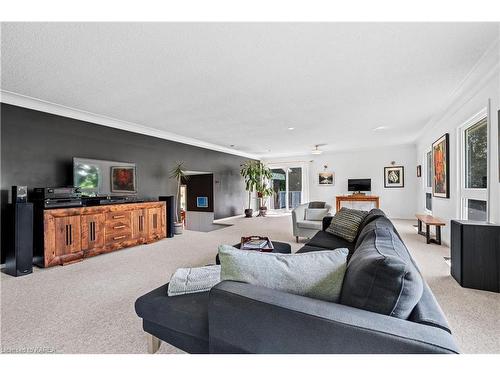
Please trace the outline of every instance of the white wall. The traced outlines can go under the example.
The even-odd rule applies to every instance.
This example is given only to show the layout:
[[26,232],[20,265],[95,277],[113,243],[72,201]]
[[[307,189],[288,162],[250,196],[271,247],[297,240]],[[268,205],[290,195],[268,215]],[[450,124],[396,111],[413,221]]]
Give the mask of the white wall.
[[[296,156],[277,160],[265,160],[266,163],[298,161],[309,161],[309,181],[310,201],[317,200],[325,201],[335,207],[335,196],[348,194],[346,181],[350,178],[371,178],[372,186],[371,194],[380,196],[380,206],[390,218],[414,218],[416,207],[416,191],[417,187],[416,166],[416,150],[414,145],[401,145],[381,148],[376,148],[334,153],[327,153],[320,155],[309,155],[301,158]],[[390,166],[390,161],[395,161],[397,165],[405,166],[405,188],[384,188],[384,167]],[[328,165],[328,170],[335,172],[335,181],[333,186],[318,186],[318,173],[323,171],[324,164]]]
[[[432,143],[444,134],[449,132],[450,146],[450,198],[433,198],[433,215],[449,222],[443,230],[443,241],[449,244],[449,236],[450,230],[449,219],[459,218],[460,197],[459,199],[458,150],[457,140],[458,134],[458,128],[469,119],[487,106],[488,99],[491,99],[491,122],[490,175],[491,193],[490,198],[491,222],[500,223],[500,197],[498,141],[499,137],[497,112],[500,108],[500,70],[499,66],[500,56],[499,42],[497,42],[483,57],[460,86],[450,98],[445,108],[433,118],[417,141],[417,164],[423,164],[424,152],[430,148]],[[423,181],[420,181],[417,191],[418,196],[417,205],[419,211],[424,211],[424,194]]]

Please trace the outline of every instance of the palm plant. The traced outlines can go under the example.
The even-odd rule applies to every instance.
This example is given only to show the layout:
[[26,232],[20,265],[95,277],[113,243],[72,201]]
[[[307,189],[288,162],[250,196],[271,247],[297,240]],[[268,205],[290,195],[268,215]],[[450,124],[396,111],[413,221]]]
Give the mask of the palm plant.
[[185,179],[185,181],[188,177],[182,168],[183,164],[184,163],[180,162],[175,167],[171,169],[169,177],[175,179],[177,183],[177,187],[175,204],[175,208],[176,222],[178,223],[181,221],[179,220],[180,214],[180,206],[179,201],[180,203],[181,188],[182,180]]

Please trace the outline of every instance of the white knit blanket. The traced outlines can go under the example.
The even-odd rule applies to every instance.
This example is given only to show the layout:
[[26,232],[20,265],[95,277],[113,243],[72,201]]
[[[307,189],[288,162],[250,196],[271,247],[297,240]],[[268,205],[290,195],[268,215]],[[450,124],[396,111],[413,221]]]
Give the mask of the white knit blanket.
[[172,296],[209,291],[214,286],[220,282],[220,265],[212,265],[210,266],[192,268],[180,268],[175,271],[169,283],[168,290],[168,296]]

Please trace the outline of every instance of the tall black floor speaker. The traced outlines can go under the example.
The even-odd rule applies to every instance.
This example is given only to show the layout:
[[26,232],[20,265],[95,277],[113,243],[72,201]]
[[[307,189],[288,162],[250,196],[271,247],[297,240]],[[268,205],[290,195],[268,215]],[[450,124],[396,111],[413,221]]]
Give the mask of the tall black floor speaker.
[[500,225],[461,220],[451,220],[451,274],[460,285],[464,287],[495,292],[500,292]]
[[174,229],[175,213],[174,200],[174,196],[160,196],[159,199],[161,201],[165,201],[166,203],[166,220],[167,238],[170,238],[174,236]]
[[32,273],[33,253],[33,207],[32,203],[14,203],[9,205],[9,226],[6,254],[5,272],[13,276],[20,276]]

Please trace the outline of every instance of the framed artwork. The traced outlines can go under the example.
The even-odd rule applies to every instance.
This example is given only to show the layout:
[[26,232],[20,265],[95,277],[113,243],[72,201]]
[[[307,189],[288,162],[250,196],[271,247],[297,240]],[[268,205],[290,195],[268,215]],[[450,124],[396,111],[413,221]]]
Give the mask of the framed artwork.
[[197,197],[197,207],[200,208],[207,208],[208,206],[208,197]]
[[434,197],[449,198],[449,149],[449,134],[446,133],[432,144],[433,173],[433,178],[432,189]]
[[332,186],[334,183],[334,173],[332,172],[325,172],[327,171],[318,173],[318,185],[325,186]]
[[111,192],[122,193],[136,193],[136,171],[135,167],[125,166],[127,167],[119,166],[112,166],[111,169]]
[[384,167],[384,188],[404,188],[404,166],[392,166],[390,167]]
[[418,165],[417,168],[417,177],[421,177],[421,165]]

